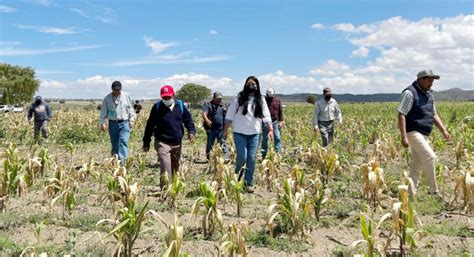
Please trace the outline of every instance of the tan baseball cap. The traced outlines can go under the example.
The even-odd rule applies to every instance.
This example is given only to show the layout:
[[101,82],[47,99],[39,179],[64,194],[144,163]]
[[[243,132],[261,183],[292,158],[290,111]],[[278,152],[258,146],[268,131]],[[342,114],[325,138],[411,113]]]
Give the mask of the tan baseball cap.
[[430,77],[435,78],[433,79],[439,80],[440,78],[440,76],[439,75],[435,75],[432,70],[424,70],[420,71],[417,75],[417,78]]

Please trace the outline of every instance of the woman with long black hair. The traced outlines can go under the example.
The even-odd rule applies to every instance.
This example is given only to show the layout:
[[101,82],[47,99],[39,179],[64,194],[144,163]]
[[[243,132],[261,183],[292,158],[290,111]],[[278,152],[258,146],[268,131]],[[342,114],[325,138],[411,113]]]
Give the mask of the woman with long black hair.
[[235,172],[239,174],[239,180],[244,176],[247,192],[253,193],[252,184],[253,176],[255,168],[256,157],[262,123],[268,128],[268,137],[273,141],[273,130],[270,113],[264,97],[261,95],[259,81],[255,76],[251,76],[246,79],[243,90],[233,99],[229,107],[225,118],[224,137],[226,139],[230,125],[233,124],[233,130],[234,140],[237,156]]

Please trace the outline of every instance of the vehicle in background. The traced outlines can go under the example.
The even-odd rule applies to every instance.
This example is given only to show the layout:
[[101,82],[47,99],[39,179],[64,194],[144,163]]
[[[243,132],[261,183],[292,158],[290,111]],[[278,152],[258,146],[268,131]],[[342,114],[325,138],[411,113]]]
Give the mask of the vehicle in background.
[[13,107],[6,105],[0,105],[0,113],[4,113],[11,112],[13,111]]
[[14,106],[12,111],[15,113],[20,113],[24,111],[24,110],[23,106],[19,105],[16,105]]

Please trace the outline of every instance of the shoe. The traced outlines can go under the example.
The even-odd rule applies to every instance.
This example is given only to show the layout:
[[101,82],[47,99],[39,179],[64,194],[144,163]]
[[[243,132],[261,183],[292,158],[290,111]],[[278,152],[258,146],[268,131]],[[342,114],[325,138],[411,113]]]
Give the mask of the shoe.
[[432,192],[428,193],[429,196],[443,203],[445,202],[444,199],[443,195],[439,192]]
[[254,191],[252,187],[247,187],[246,192],[249,193],[254,193]]

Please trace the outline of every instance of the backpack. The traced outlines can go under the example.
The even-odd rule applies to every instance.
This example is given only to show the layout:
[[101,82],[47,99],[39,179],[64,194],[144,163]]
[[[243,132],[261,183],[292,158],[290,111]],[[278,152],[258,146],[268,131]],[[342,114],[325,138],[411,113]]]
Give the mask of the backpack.
[[[184,112],[184,108],[182,100],[176,99],[177,104],[178,102],[182,115]],[[160,100],[156,102],[157,110],[158,111],[159,109],[161,100]]]

